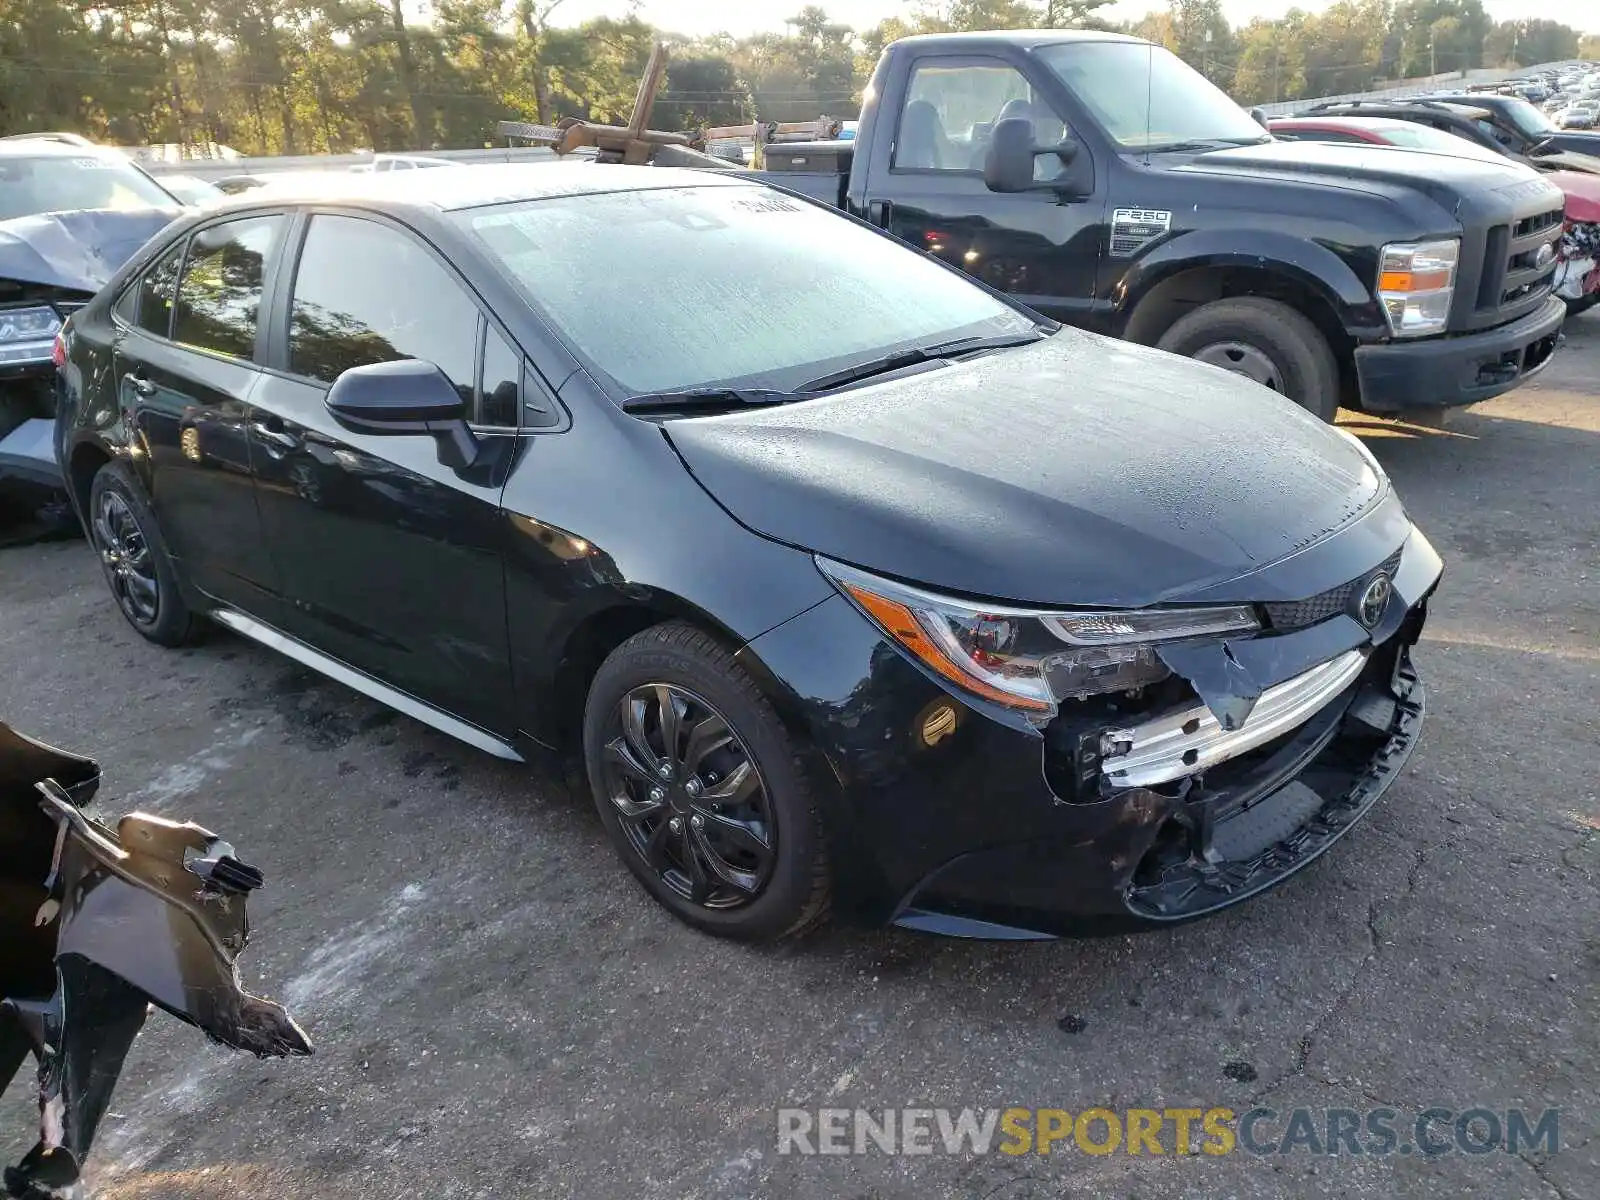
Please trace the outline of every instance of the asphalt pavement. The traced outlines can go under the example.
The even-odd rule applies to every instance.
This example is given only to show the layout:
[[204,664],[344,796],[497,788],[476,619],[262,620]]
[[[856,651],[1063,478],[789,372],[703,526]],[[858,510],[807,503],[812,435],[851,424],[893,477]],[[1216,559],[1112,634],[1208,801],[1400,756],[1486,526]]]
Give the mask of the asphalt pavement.
[[[1560,357],[1537,383],[1427,429],[1345,416],[1375,451],[1448,565],[1417,660],[1429,687],[1429,719],[1412,765],[1363,826],[1287,885],[1225,915],[1166,933],[1042,944],[970,944],[893,931],[832,930],[780,951],[732,946],[693,933],[652,904],[614,857],[591,806],[546,774],[491,759],[221,631],[196,649],[172,653],[143,643],[121,620],[83,543],[0,550],[0,720],[103,762],[102,814],[138,808],[196,820],[225,836],[269,878],[250,903],[255,938],[243,961],[250,988],[285,1001],[318,1043],[312,1059],[257,1063],[160,1017],[136,1044],[93,1163],[97,1196],[123,1198],[781,1197],[917,1200],[1216,1197],[1586,1198],[1600,1195],[1600,921],[1600,750],[1600,312],[1573,322]],[[1284,1139],[1294,1109],[1396,1110],[1406,1146],[1409,1115],[1428,1108],[1557,1111],[1559,1142],[1515,1153],[1319,1153],[1302,1138],[1293,1154],[1173,1154],[1085,1151],[1069,1137],[1048,1153],[779,1154],[779,1108],[904,1109],[1272,1109],[1256,1144]],[[20,1080],[0,1101],[0,1156],[11,1162],[33,1141],[31,1098]]]

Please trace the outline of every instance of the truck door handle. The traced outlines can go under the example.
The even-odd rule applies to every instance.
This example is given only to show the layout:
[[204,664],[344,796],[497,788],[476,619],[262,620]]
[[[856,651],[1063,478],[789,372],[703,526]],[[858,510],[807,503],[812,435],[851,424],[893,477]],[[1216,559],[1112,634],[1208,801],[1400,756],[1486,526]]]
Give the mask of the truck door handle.
[[884,228],[888,228],[892,217],[892,203],[886,200],[874,200],[867,203],[867,219],[871,224]]
[[153,396],[156,392],[156,386],[141,373],[135,372],[128,372],[123,375],[122,379],[140,396],[147,397]]
[[275,419],[261,420],[251,421],[250,430],[263,440],[285,450],[298,450],[302,444],[301,439],[284,429],[282,422]]

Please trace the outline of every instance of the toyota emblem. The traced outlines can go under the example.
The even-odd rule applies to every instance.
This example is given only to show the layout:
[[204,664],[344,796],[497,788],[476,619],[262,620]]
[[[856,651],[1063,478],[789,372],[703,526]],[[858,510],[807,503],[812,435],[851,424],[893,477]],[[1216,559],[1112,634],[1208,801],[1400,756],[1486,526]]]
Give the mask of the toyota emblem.
[[1386,573],[1380,572],[1370,580],[1360,596],[1357,609],[1357,615],[1364,626],[1370,628],[1376,625],[1386,610],[1392,589],[1390,578]]
[[1542,269],[1552,263],[1555,257],[1555,250],[1553,244],[1547,243],[1540,247],[1536,254],[1535,265],[1536,269]]

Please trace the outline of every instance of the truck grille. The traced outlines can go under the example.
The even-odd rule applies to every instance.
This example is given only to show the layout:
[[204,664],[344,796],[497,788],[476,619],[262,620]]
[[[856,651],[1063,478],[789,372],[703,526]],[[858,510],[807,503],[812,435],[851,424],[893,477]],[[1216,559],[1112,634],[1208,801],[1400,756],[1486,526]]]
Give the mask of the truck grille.
[[[1557,207],[1521,219],[1511,224],[1500,224],[1491,228],[1486,239],[1484,265],[1479,281],[1476,308],[1479,314],[1492,315],[1503,309],[1523,306],[1527,301],[1549,294],[1556,265],[1552,245],[1559,237],[1563,221],[1563,208]],[[1545,246],[1552,246],[1552,253],[1539,260]]]

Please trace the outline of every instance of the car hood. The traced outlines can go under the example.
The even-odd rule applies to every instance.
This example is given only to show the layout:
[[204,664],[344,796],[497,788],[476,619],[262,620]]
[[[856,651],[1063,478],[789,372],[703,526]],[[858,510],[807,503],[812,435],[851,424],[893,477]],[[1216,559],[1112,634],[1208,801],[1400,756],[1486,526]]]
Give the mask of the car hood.
[[1218,368],[1081,331],[1065,329],[1039,343],[789,406],[664,422],[665,433],[695,477],[737,520],[763,535],[886,575],[971,596],[1043,604],[1143,605],[1193,594],[1261,568],[1331,536],[1377,503],[1388,487],[1351,442],[1277,394]]
[[1403,152],[1393,147],[1275,140],[1271,143],[1205,152],[1176,169],[1180,172],[1225,175],[1243,178],[1289,177],[1340,188],[1362,190],[1363,184],[1382,183],[1406,185],[1438,198],[1479,190],[1497,190],[1522,180],[1530,169],[1510,159],[1494,161],[1421,151]]
[[22,283],[94,293],[147,241],[183,211],[176,207],[169,209],[112,210],[83,210],[33,215],[0,221],[0,277]]
[[1600,145],[1587,152],[1575,152],[1568,150],[1552,150],[1531,158],[1528,162],[1540,170],[1550,172],[1582,173],[1592,175],[1600,174]]
[[1556,171],[1546,176],[1561,189],[1565,198],[1565,215],[1570,222],[1600,222],[1600,175],[1566,171]]

